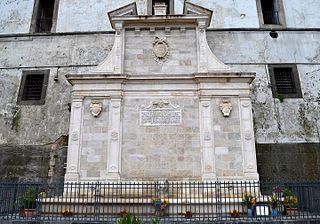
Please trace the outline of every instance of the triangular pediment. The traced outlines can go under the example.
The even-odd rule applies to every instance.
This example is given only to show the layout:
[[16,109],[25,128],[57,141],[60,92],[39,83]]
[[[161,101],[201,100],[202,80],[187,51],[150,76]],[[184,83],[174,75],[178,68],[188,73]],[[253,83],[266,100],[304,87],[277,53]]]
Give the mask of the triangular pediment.
[[113,17],[117,17],[132,16],[138,15],[137,10],[136,2],[132,2],[134,3],[131,3],[115,10],[111,11],[108,13],[109,19],[110,23],[111,21],[112,28],[114,28],[114,25],[111,18]]
[[208,9],[195,4],[189,2],[185,2],[183,10],[183,14],[186,15],[207,15],[208,17],[208,21],[206,25],[208,27],[210,24],[212,16],[212,11]]

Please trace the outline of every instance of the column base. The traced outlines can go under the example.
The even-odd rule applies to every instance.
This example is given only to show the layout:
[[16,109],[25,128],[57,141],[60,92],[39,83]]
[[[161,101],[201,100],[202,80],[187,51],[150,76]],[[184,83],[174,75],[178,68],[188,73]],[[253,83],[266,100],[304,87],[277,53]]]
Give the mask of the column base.
[[78,172],[67,172],[65,175],[65,180],[63,181],[68,182],[79,182],[79,180],[80,176]]
[[245,172],[244,175],[244,179],[247,180],[259,181],[259,174],[256,172]]
[[106,181],[109,182],[113,182],[113,181],[117,182],[120,181],[120,177],[119,173],[107,173],[106,177]]
[[206,174],[202,174],[202,180],[203,182],[207,182],[216,181],[217,179],[216,174],[214,173],[204,173]]

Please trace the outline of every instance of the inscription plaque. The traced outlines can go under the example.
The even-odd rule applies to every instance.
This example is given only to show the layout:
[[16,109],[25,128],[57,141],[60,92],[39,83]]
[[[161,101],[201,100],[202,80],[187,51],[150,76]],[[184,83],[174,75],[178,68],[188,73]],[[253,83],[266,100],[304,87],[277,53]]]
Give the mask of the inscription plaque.
[[143,109],[140,110],[140,125],[143,126],[152,126],[171,125],[181,125],[182,121],[182,111],[178,108],[180,107],[175,107],[170,103],[167,101],[160,100],[162,101],[154,102],[149,106],[147,107],[143,106]]

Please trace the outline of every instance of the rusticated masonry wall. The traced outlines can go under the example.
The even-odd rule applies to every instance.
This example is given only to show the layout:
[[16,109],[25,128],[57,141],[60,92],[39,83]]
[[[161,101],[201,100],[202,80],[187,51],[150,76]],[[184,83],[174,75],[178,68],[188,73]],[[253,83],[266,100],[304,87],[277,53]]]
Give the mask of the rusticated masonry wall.
[[[125,48],[125,62],[124,69],[125,73],[136,74],[181,74],[187,69],[190,74],[197,72],[196,35],[195,29],[189,29],[182,31],[179,29],[173,29],[168,32],[161,30],[157,30],[156,34],[150,33],[150,30],[142,30],[137,32],[133,31],[126,31]],[[169,52],[168,58],[163,65],[155,63],[152,53],[153,46],[152,44],[156,37],[166,40],[168,44]]]
[[121,178],[126,179],[145,179],[150,177],[153,181],[155,177],[169,179],[177,179],[177,177],[184,177],[190,180],[201,180],[201,158],[199,134],[200,133],[199,120],[199,108],[198,110],[199,100],[196,98],[183,98],[179,97],[171,100],[172,105],[179,105],[182,111],[182,125],[158,126],[141,126],[139,123],[139,110],[142,105],[149,106],[153,99],[124,99],[123,125],[122,168]]
[[108,128],[109,104],[109,100],[105,99],[100,101],[103,106],[101,113],[98,117],[93,117],[90,112],[90,103],[95,100],[87,97],[84,101],[84,115],[82,127],[83,128],[82,139],[82,150],[80,154],[80,168],[81,166],[80,175],[81,177],[90,181],[90,178],[95,178],[100,177],[107,168],[107,151],[106,153],[108,142],[107,138],[108,136]]
[[243,155],[241,147],[240,116],[239,107],[239,100],[235,98],[231,98],[232,108],[233,108],[230,117],[223,117],[219,107],[221,100],[220,98],[213,98],[212,101],[214,130],[214,150],[216,157],[216,166],[217,174],[222,177],[230,177],[241,176],[243,171]]

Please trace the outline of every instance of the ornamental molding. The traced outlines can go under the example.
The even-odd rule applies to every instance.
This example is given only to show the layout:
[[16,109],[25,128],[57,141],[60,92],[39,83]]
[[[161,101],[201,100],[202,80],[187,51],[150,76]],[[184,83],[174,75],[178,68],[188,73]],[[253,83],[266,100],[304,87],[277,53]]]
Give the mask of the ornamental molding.
[[180,106],[179,105],[175,106],[168,100],[160,99],[161,100],[156,100],[151,102],[150,104],[146,106],[147,105],[143,105],[139,108],[147,110],[150,109],[150,110],[155,109],[166,109],[164,110],[173,109],[180,109]]
[[72,129],[71,136],[71,140],[73,141],[77,141],[79,138],[79,130],[75,129],[73,131]]
[[154,57],[154,59],[157,63],[162,64],[168,59],[169,53],[169,47],[167,42],[165,38],[163,38],[155,37],[155,38],[152,44],[153,44],[153,48],[152,53]]
[[111,134],[111,140],[113,141],[117,141],[119,139],[119,135],[117,131],[113,131]]

